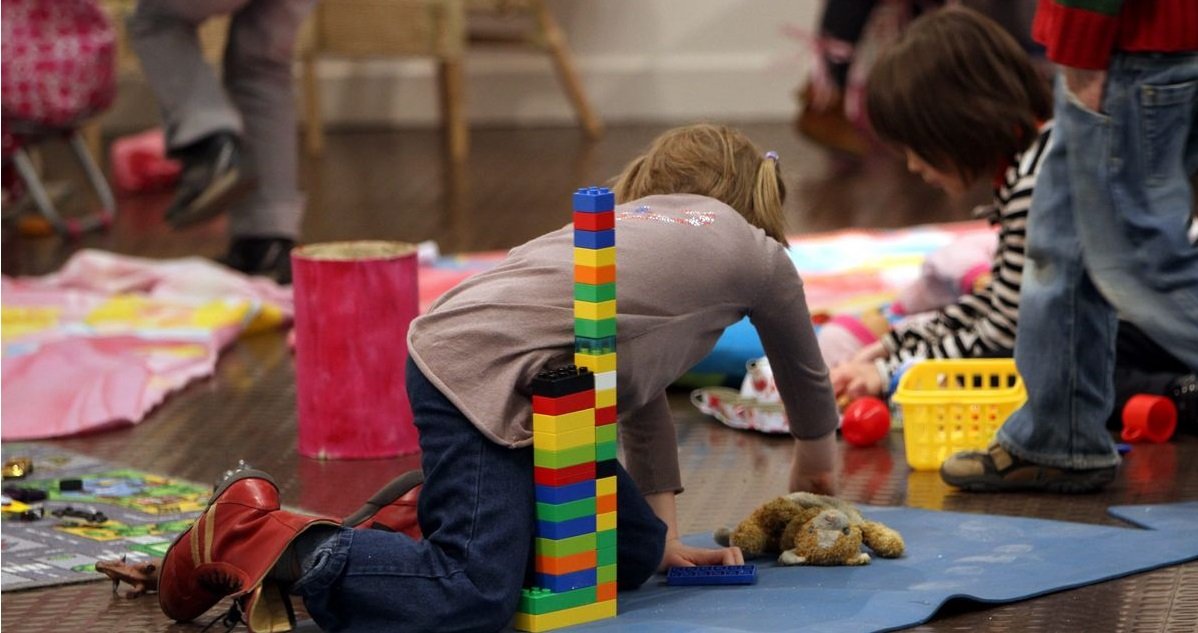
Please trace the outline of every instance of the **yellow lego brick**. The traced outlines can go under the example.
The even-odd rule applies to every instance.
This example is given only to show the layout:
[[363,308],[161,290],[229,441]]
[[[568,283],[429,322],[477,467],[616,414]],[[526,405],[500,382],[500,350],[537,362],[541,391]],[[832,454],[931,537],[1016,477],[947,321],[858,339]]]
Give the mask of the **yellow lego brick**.
[[589,369],[592,373],[611,372],[615,370],[617,361],[616,353],[612,353],[596,355],[581,353],[576,353],[574,357],[575,365]]
[[617,488],[616,477],[606,477],[601,479],[596,479],[596,496],[602,496],[616,493]]
[[595,373],[595,384],[594,389],[598,390],[615,389],[617,384],[616,370],[611,371]]
[[610,247],[599,249],[591,249],[579,247],[574,247],[574,264],[579,265],[598,267],[608,266],[616,264],[616,247]]
[[606,389],[604,390],[596,390],[596,408],[603,408],[611,406],[616,406],[617,402],[616,389]]
[[595,443],[595,430],[589,426],[578,429],[556,433],[548,432],[533,432],[534,446],[537,449],[557,451]]
[[596,532],[600,532],[608,530],[612,530],[616,529],[617,521],[617,514],[615,511],[596,515]]
[[579,300],[574,300],[574,312],[575,318],[594,320],[599,320],[615,318],[617,313],[616,301],[612,300],[600,302],[594,302]]
[[517,613],[512,624],[514,629],[536,633],[617,616],[617,600],[608,600],[552,612],[540,614]]
[[564,433],[590,427],[594,427],[595,423],[594,409],[585,409],[580,411],[555,416],[538,414],[533,414],[533,433]]

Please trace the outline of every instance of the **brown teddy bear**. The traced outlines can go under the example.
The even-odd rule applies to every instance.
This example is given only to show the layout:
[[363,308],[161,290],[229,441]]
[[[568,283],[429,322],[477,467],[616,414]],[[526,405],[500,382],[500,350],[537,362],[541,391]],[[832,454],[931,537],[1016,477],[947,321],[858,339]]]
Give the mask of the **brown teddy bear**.
[[898,532],[878,522],[865,520],[853,504],[837,498],[810,493],[800,492],[779,497],[769,501],[757,509],[733,530],[722,528],[716,531],[715,538],[722,546],[739,546],[747,558],[779,553],[779,563],[785,565],[864,565],[870,562],[870,555],[860,550],[862,543],[882,558],[896,558],[903,555],[905,544]]

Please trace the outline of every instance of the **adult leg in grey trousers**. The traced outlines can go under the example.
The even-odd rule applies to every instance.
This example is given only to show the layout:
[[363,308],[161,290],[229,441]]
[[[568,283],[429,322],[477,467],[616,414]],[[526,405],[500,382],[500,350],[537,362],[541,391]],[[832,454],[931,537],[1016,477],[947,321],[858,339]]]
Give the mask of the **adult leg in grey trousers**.
[[[166,127],[168,148],[179,153],[224,133],[240,138],[241,162],[253,176],[254,186],[228,210],[231,214],[231,237],[230,264],[250,272],[264,272],[271,262],[261,261],[268,255],[264,250],[282,245],[289,247],[299,234],[304,199],[298,188],[296,122],[292,68],[296,37],[304,18],[317,0],[142,0],[129,21],[129,34],[150,85],[158,99]],[[205,20],[224,13],[231,18],[223,65],[223,85],[203,58],[197,36],[197,28]],[[258,252],[237,253],[248,245]],[[285,251],[273,258],[286,260]]]

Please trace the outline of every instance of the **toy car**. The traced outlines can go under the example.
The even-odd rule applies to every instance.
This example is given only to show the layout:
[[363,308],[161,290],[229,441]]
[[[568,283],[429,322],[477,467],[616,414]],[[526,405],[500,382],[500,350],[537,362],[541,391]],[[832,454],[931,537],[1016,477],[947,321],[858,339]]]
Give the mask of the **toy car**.
[[3,478],[23,478],[33,472],[33,463],[31,458],[25,457],[15,457],[5,461],[3,465]]
[[86,523],[95,524],[100,524],[108,521],[107,516],[102,512],[93,509],[89,510],[78,509],[71,506],[50,511],[53,516],[65,519],[79,519]]

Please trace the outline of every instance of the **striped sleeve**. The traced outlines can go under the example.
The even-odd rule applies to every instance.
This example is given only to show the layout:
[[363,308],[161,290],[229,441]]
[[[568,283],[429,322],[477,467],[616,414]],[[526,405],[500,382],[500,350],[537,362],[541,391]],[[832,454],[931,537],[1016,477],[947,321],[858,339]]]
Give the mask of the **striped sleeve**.
[[990,283],[924,319],[914,318],[892,330],[882,339],[888,355],[879,362],[879,370],[888,377],[907,359],[988,357],[1007,356],[1013,353],[1018,315],[1020,289],[1025,259],[1027,219],[1036,177],[1051,139],[1051,123],[1042,126],[1037,141],[1012,164],[993,194],[998,227],[998,243],[992,264]]

